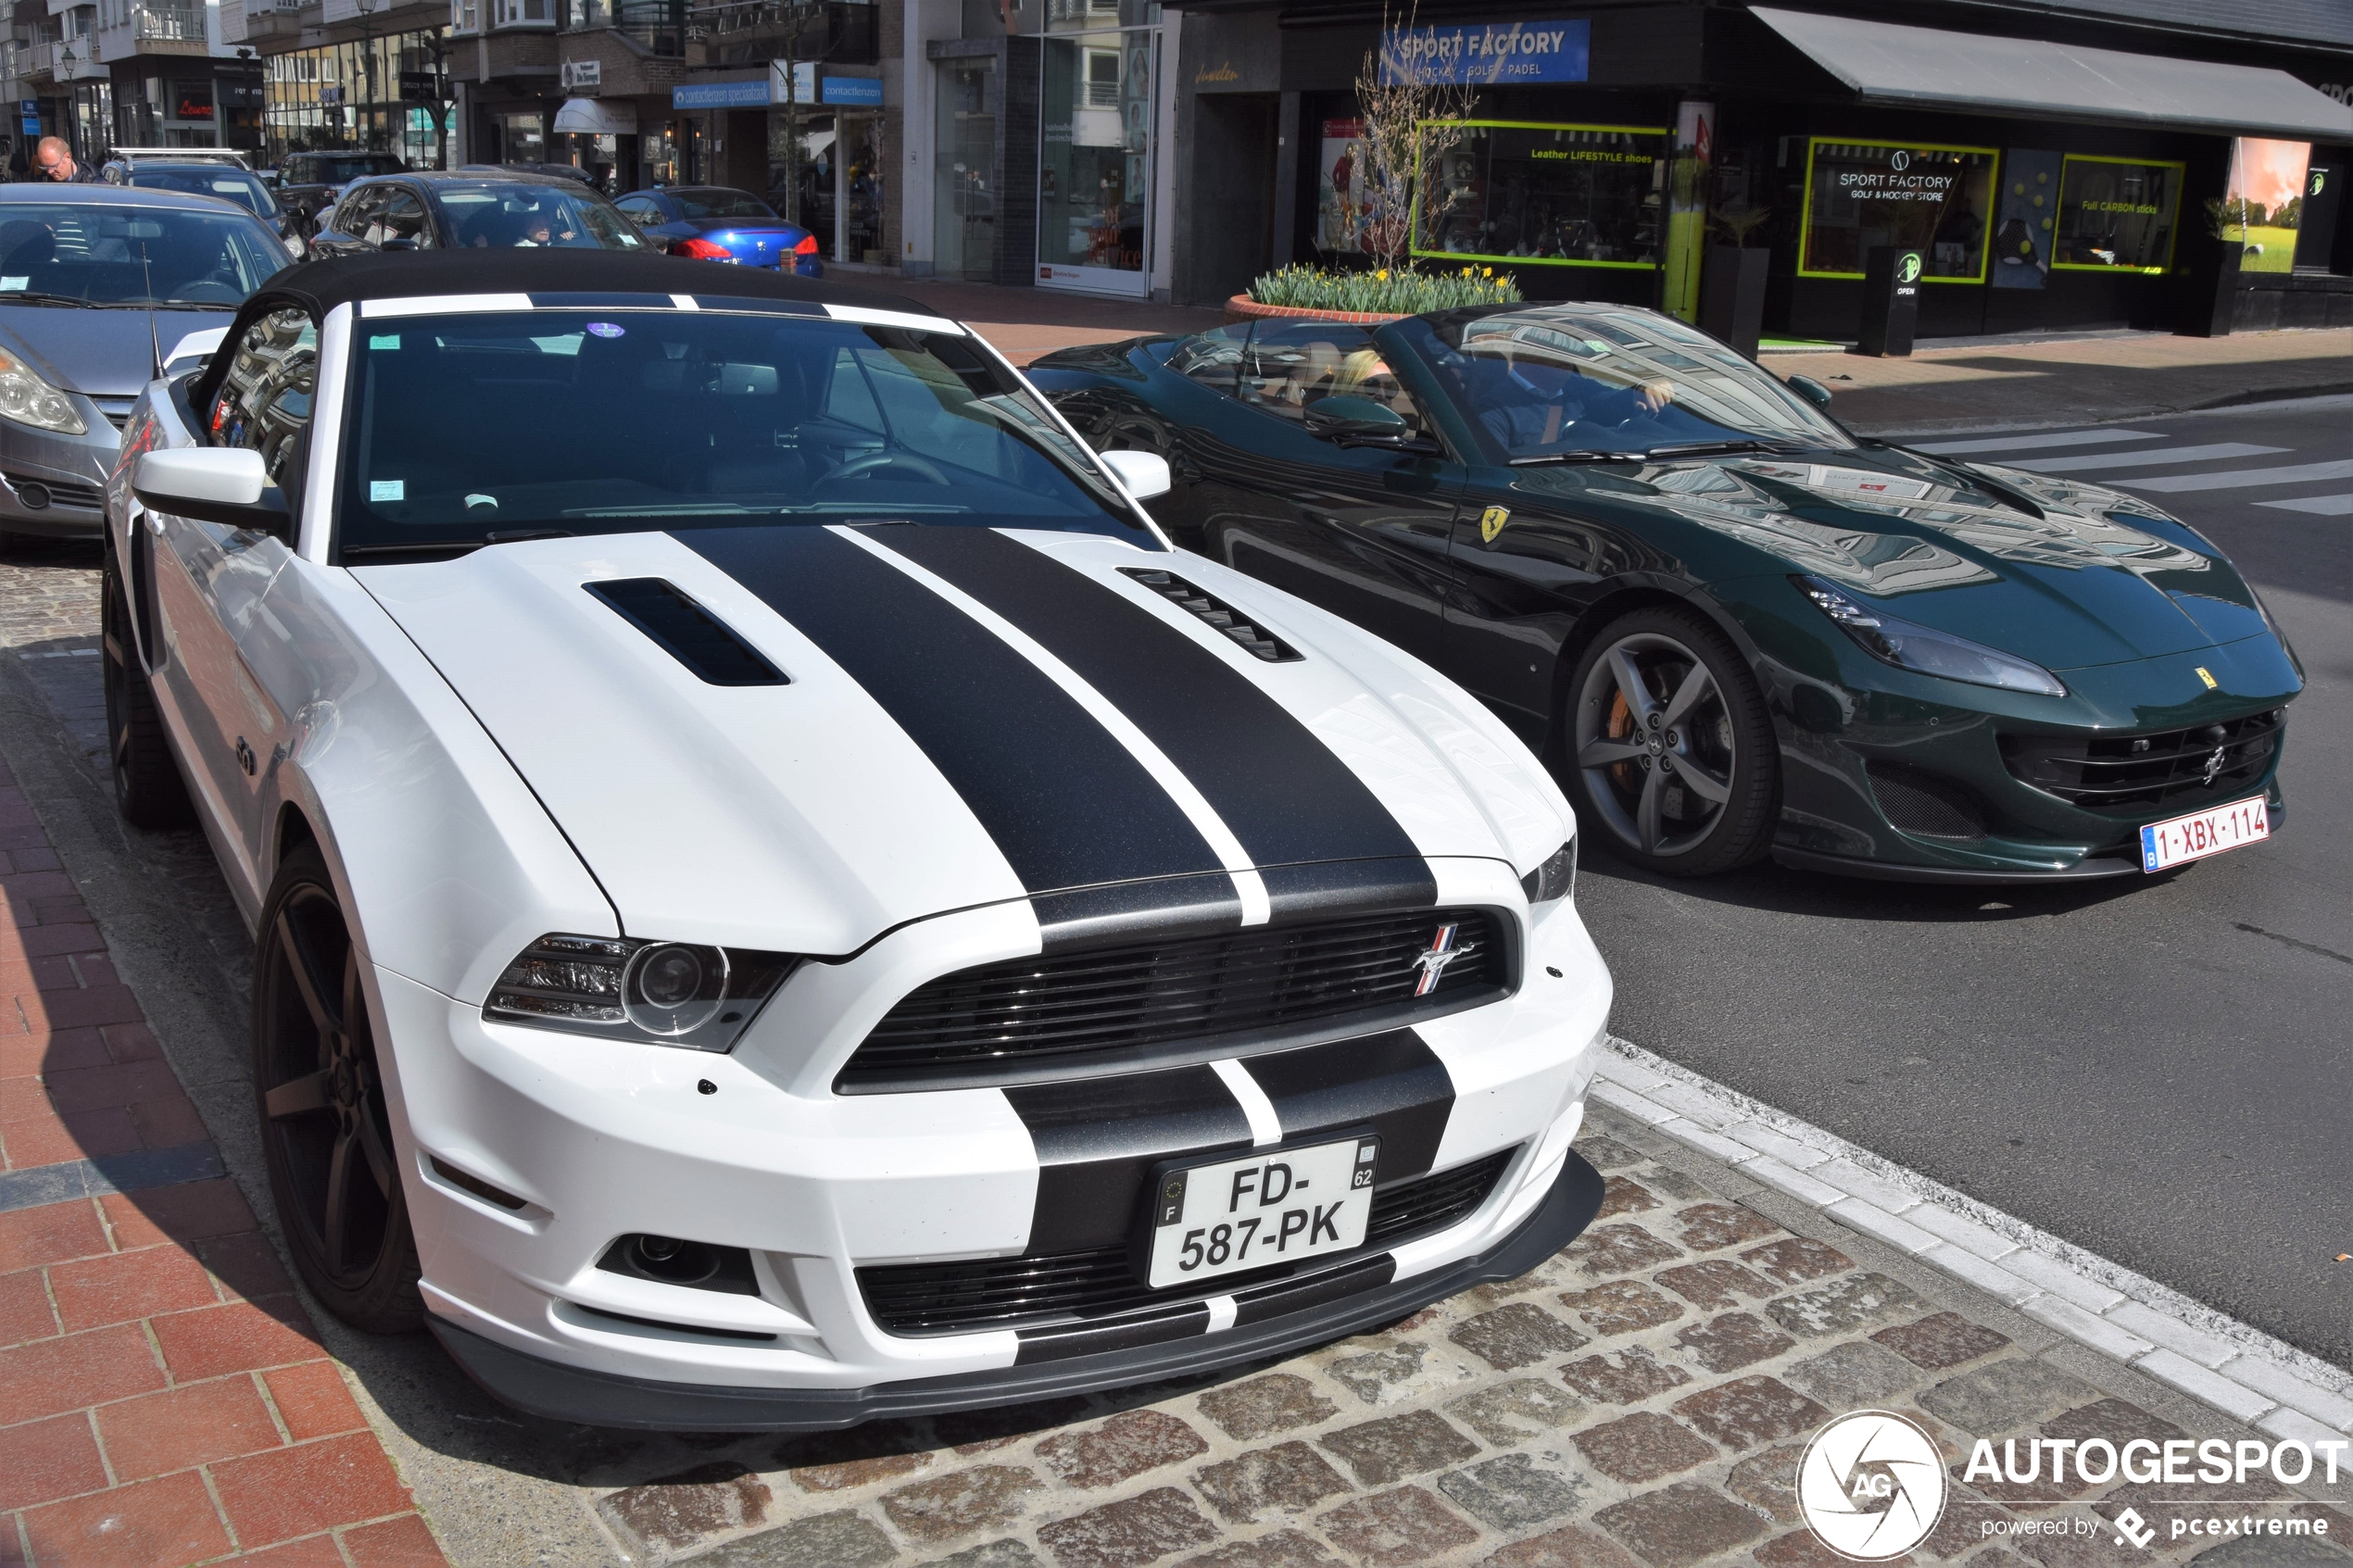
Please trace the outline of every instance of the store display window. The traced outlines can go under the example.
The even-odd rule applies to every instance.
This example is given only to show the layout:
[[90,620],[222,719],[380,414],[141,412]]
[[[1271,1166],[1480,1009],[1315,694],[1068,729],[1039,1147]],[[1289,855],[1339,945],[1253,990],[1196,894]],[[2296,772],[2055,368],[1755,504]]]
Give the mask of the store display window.
[[1809,141],[1806,177],[1807,199],[1801,230],[1799,276],[1817,278],[1862,278],[1869,251],[1882,245],[1918,250],[1923,260],[1923,281],[1931,282],[1983,282],[1988,270],[1988,218],[1994,209],[1998,153],[1989,148],[1860,141],[1824,137]]
[[1660,263],[1661,217],[1670,132],[1667,128],[1467,120],[1444,122],[1457,136],[1416,182],[1413,255],[1436,259],[1655,270]]
[[2163,273],[2170,268],[2178,224],[2180,196],[2186,168],[2183,163],[2068,155],[2062,168],[2053,267],[2058,270],[2115,270]]

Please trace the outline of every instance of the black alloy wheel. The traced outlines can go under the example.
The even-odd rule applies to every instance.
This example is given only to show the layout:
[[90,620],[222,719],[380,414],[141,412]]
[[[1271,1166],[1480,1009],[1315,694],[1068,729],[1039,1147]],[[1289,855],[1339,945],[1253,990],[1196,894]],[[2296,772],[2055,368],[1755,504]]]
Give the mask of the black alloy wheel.
[[419,1267],[357,951],[322,857],[306,845],[286,857],[265,905],[254,977],[254,1084],[272,1193],[293,1257],[306,1283],[339,1319],[368,1331],[388,1334],[414,1329],[423,1319]]
[[1690,877],[1712,874],[1751,862],[1768,849],[1779,792],[1778,751],[1769,718],[1752,674],[1730,641],[1695,613],[1664,608],[1635,610],[1605,627],[1580,657],[1569,687],[1570,709],[1563,733],[1569,784],[1582,820],[1601,825],[1604,840],[1628,860],[1663,874]]
[[158,828],[184,826],[194,819],[185,784],[173,759],[135,642],[122,580],[110,550],[102,573],[102,675],[112,785],[120,815],[137,827]]

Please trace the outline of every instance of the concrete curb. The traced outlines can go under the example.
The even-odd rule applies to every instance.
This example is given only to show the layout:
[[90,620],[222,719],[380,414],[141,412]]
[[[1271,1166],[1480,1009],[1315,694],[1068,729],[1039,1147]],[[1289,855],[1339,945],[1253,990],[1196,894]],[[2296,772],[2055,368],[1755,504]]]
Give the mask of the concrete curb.
[[1590,1096],[1801,1202],[1982,1290],[2059,1333],[2278,1438],[2324,1442],[2353,1434],[2353,1373],[2339,1369],[2147,1278],[1613,1035]]

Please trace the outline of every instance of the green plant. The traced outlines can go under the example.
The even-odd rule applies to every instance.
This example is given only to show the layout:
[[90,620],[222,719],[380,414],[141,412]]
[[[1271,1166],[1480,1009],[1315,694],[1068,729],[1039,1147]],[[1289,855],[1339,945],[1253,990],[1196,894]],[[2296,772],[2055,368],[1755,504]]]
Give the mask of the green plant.
[[1523,297],[1515,280],[1508,273],[1498,276],[1491,268],[1465,267],[1457,270],[1429,272],[1405,268],[1344,272],[1295,264],[1258,277],[1251,285],[1247,296],[1256,303],[1284,307],[1405,315],[1461,306],[1518,303]]
[[1744,207],[1718,211],[1711,216],[1710,222],[1724,232],[1734,245],[1744,248],[1749,245],[1750,236],[1774,215],[1771,207]]

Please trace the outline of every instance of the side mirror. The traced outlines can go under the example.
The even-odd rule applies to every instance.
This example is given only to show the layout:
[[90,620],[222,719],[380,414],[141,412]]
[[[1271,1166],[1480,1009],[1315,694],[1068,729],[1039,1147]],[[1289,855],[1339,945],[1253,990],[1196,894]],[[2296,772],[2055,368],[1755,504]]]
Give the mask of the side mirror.
[[132,493],[145,508],[154,512],[266,533],[291,543],[291,518],[283,492],[270,483],[261,454],[245,448],[179,448],[145,453],[133,473]]
[[1403,441],[1411,433],[1403,418],[1386,405],[1370,398],[1343,395],[1326,397],[1306,406],[1302,412],[1306,430],[1317,437],[1340,441]]
[[1157,454],[1135,450],[1118,450],[1100,454],[1102,462],[1139,501],[1147,500],[1168,494],[1172,487],[1171,470],[1166,458]]
[[1786,378],[1786,384],[1817,407],[1827,409],[1832,400],[1833,394],[1827,386],[1813,378],[1794,374]]

